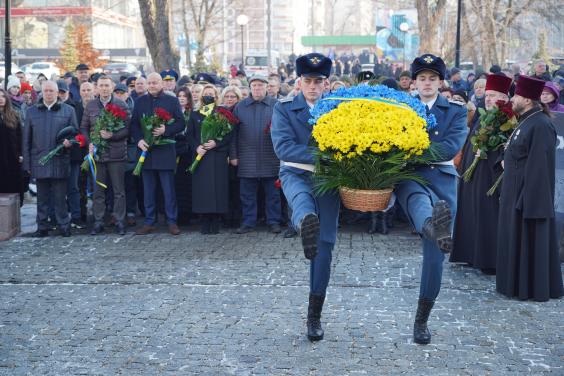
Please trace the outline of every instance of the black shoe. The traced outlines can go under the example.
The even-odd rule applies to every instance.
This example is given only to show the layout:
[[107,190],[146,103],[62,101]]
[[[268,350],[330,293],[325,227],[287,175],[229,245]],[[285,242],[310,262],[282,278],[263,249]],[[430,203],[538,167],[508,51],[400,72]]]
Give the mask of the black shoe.
[[496,268],[481,268],[481,272],[484,274],[489,275],[496,275]]
[[254,227],[252,227],[244,224],[238,228],[234,233],[237,234],[244,234],[252,232],[255,230]]
[[63,228],[60,231],[60,235],[63,237],[70,237],[71,235],[70,225],[69,227]]
[[126,234],[126,231],[125,226],[123,222],[117,222],[116,225],[116,232],[121,236],[122,236]]
[[318,341],[322,340],[324,336],[324,332],[321,325],[320,319],[325,297],[321,295],[316,295],[310,294],[309,297],[308,313],[307,320],[307,336],[310,341]]
[[104,226],[100,223],[96,223],[93,228],[90,234],[92,235],[96,235],[100,234],[104,232]]
[[376,212],[370,212],[370,223],[368,231],[369,234],[379,233],[385,235],[389,233],[387,222],[387,213],[380,211]]
[[424,238],[436,242],[441,251],[445,253],[450,253],[452,249],[452,240],[451,233],[452,215],[450,209],[445,201],[442,200],[437,202],[433,208],[432,217],[426,219],[423,225],[422,234]]
[[48,237],[49,235],[49,230],[45,230],[47,229],[43,230],[38,230],[32,235],[35,237],[41,238]]
[[269,226],[269,230],[271,233],[278,234],[282,232],[281,228],[279,224],[273,224]]
[[431,334],[427,326],[427,322],[432,308],[434,304],[434,300],[419,299],[418,304],[414,325],[414,329],[413,338],[414,342],[418,344],[429,344],[431,340]]
[[319,238],[320,226],[319,219],[317,215],[313,213],[307,213],[301,221],[299,225],[299,233],[302,240],[302,244],[304,252],[305,257],[310,260],[313,260],[317,254],[317,243]]
[[219,218],[213,218],[211,221],[210,230],[210,234],[216,235],[214,234],[219,234],[220,223]]
[[206,219],[205,219],[202,221],[200,233],[204,235],[210,234],[211,232],[211,223]]
[[289,225],[289,226],[286,230],[283,235],[284,238],[292,238],[297,236],[297,232],[295,230],[292,225]]

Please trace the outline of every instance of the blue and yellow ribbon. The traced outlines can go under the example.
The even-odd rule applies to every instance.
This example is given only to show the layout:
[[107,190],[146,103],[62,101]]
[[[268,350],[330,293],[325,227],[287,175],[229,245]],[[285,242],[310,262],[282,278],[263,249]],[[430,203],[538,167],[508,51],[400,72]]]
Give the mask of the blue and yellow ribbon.
[[[94,152],[92,153],[88,153],[85,157],[84,159],[88,161],[90,168],[91,176],[92,174],[92,179],[95,183],[95,185],[98,185],[107,190],[107,186],[103,183],[99,181],[96,179],[97,173],[97,169],[95,159],[96,151],[96,147],[94,147]],[[88,190],[87,191],[87,195],[90,196],[93,194]]]
[[406,104],[388,99],[380,97],[327,97],[327,98],[320,99],[324,101],[327,100],[351,101],[374,101],[383,103],[391,105],[400,108],[413,111],[413,108]]

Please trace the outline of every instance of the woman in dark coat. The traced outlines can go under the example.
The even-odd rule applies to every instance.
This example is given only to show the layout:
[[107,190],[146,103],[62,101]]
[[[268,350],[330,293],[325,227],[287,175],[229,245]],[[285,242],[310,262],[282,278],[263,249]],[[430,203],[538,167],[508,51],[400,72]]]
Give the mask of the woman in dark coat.
[[0,180],[0,193],[20,193],[20,202],[23,203],[23,186],[22,169],[21,165],[22,161],[22,128],[18,112],[13,108],[7,92],[0,88],[0,176],[3,176]]
[[[229,172],[229,209],[224,218],[224,223],[226,227],[239,228],[242,216],[240,198],[240,184],[238,176],[237,177],[238,169],[237,164],[230,159]],[[237,86],[228,86],[222,90],[220,97],[220,105],[232,112],[236,105],[242,98],[242,94]]]
[[186,171],[192,162],[194,152],[191,147],[188,137],[188,128],[189,122],[194,106],[192,95],[189,89],[185,87],[181,87],[176,93],[183,111],[185,122],[185,127],[183,131],[175,136],[176,143],[177,167],[175,178],[175,186],[177,195],[178,217],[178,223],[182,225],[186,225],[190,223],[190,218],[192,211],[192,177],[190,173]]
[[200,110],[192,112],[189,122],[188,131],[188,137],[190,141],[192,150],[203,156],[199,165],[192,176],[192,211],[202,215],[202,234],[218,234],[221,215],[228,212],[229,206],[229,183],[228,160],[230,144],[232,137],[231,133],[224,137],[222,141],[209,140],[201,144],[200,136],[201,125],[205,118],[210,115],[217,105],[219,98],[218,90],[212,85],[205,85],[200,100],[201,105]]

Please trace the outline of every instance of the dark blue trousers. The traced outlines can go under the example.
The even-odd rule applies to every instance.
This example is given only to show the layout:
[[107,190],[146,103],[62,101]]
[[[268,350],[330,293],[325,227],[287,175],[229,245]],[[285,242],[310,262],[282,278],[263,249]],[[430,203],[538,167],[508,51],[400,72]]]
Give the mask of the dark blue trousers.
[[[423,225],[426,219],[432,216],[433,205],[439,200],[445,200],[451,209],[453,219],[456,215],[456,178],[451,175],[444,174],[443,181],[436,185],[431,181],[428,187],[424,187],[419,184],[412,181],[403,182],[397,186],[395,191],[398,201],[415,229],[421,235]],[[423,298],[431,300],[435,300],[440,291],[443,269],[443,262],[445,257],[443,253],[435,242],[422,238],[423,262],[422,267],[419,298]]]
[[145,220],[144,224],[152,226],[156,223],[157,193],[157,179],[159,179],[162,189],[164,198],[165,212],[168,224],[176,224],[177,220],[177,207],[174,178],[174,170],[143,170],[142,175],[144,194]]
[[265,194],[265,204],[267,225],[280,224],[281,220],[281,204],[280,193],[275,186],[276,177],[270,177],[266,178],[240,178],[240,194],[242,210],[242,224],[255,228],[257,220],[257,195],[259,182],[262,186]]

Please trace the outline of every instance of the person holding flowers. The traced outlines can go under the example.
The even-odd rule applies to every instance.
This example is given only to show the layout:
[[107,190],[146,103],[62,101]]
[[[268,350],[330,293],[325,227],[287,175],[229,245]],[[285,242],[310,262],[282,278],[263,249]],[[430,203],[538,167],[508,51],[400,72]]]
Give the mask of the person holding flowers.
[[[174,96],[169,95],[164,92],[162,78],[158,73],[150,73],[147,78],[148,93],[140,97],[136,100],[131,119],[130,131],[142,154],[134,173],[141,171],[143,182],[145,215],[144,226],[136,231],[136,235],[145,235],[155,231],[156,217],[156,207],[157,179],[159,179],[164,197],[165,212],[169,233],[176,235],[181,234],[177,224],[177,208],[174,175],[176,168],[176,152],[174,142],[175,135],[181,132],[185,126],[183,113],[178,99]],[[153,125],[148,130],[147,125]]]
[[436,119],[436,126],[429,131],[430,147],[427,153],[432,163],[422,164],[414,171],[425,180],[426,184],[413,180],[407,180],[397,185],[395,191],[399,203],[422,240],[423,261],[418,305],[414,325],[413,339],[416,344],[430,344],[431,334],[427,326],[429,315],[440,290],[443,268],[444,254],[452,249],[452,219],[456,214],[457,179],[458,175],[454,166],[453,159],[462,147],[467,135],[467,109],[457,102],[451,103],[439,94],[439,89],[445,77],[446,67],[442,58],[430,54],[425,54],[414,59],[411,65],[411,73],[418,92],[418,97]]
[[309,145],[313,126],[309,122],[312,117],[310,111],[321,98],[331,71],[332,60],[318,53],[312,53],[300,57],[296,61],[297,74],[300,78],[298,96],[283,99],[275,105],[272,121],[271,135],[276,155],[281,161],[279,177],[282,183],[283,192],[292,211],[291,222],[300,235],[305,256],[310,262],[310,287],[307,317],[307,336],[310,341],[318,341],[323,339],[324,333],[321,323],[321,314],[329,281],[333,248],[336,240],[338,223],[340,200],[337,192],[332,191],[319,195],[315,194],[312,179],[315,161],[314,156],[315,148]]
[[[188,125],[187,137],[191,144],[191,149],[195,151],[195,160],[189,170],[192,175],[192,211],[201,215],[201,234],[219,234],[221,215],[227,213],[229,209],[229,171],[228,156],[234,127],[238,121],[226,107],[218,107],[219,94],[215,86],[209,84],[204,86],[200,103],[204,104],[199,110],[193,112]],[[209,101],[213,97],[213,102]]]
[[93,206],[94,224],[90,235],[98,235],[104,231],[103,221],[106,209],[106,192],[104,186],[111,186],[113,191],[113,217],[116,222],[116,230],[118,234],[125,235],[126,200],[125,195],[125,173],[127,157],[127,139],[129,132],[130,111],[126,103],[118,98],[113,94],[114,84],[112,79],[108,76],[103,75],[98,78],[97,86],[99,97],[88,102],[84,110],[81,125],[81,132],[89,141],[90,162],[86,161],[83,165],[87,170],[95,165],[95,177],[93,199]]
[[[46,80],[41,85],[42,97],[38,103],[28,109],[23,130],[23,169],[36,179],[37,193],[37,223],[38,229],[36,235],[40,237],[48,236],[50,228],[48,220],[49,215],[50,201],[53,204],[57,226],[62,236],[67,237],[71,235],[70,222],[66,199],[68,180],[70,173],[70,156],[68,151],[72,144],[71,137],[57,137],[63,129],[70,127],[78,134],[78,127],[74,109],[69,105],[62,103],[58,100],[58,88],[56,82]],[[64,145],[65,149],[43,164],[39,161],[60,144]]]
[[[464,262],[475,268],[481,269],[484,274],[495,274],[497,250],[497,223],[499,211],[499,193],[489,197],[486,192],[493,186],[501,171],[498,160],[503,150],[502,146],[506,138],[500,139],[486,152],[481,151],[478,130],[483,129],[493,129],[497,123],[496,132],[500,132],[498,127],[510,118],[497,107],[506,106],[512,112],[508,94],[512,84],[512,79],[501,73],[489,75],[486,80],[485,93],[485,110],[479,110],[478,121],[473,122],[468,139],[463,149],[463,154],[460,167],[463,172],[467,171],[466,178],[460,181],[458,188],[457,209],[453,234],[453,248],[449,262]],[[474,163],[474,170],[469,170]],[[502,118],[503,122],[497,120]]]
[[526,76],[520,76],[515,87],[515,94],[511,100],[513,110],[518,117],[519,122],[506,142],[503,157],[503,179],[501,184],[497,247],[496,280],[496,291],[508,297],[515,297],[521,300],[545,301],[563,296],[564,292],[558,249],[554,207],[555,187],[555,160],[557,136],[548,107],[541,102],[541,96],[546,83],[542,80]]
[[193,158],[192,151],[188,137],[188,129],[189,121],[192,116],[194,103],[190,90],[186,87],[182,87],[177,90],[176,95],[179,101],[184,117],[185,128],[175,136],[175,147],[177,159],[177,172],[175,175],[175,191],[183,193],[177,195],[178,220],[178,224],[182,225],[186,225],[190,223],[190,216],[192,212],[192,201],[191,197],[192,191],[192,179],[191,175],[185,172],[192,162]]

